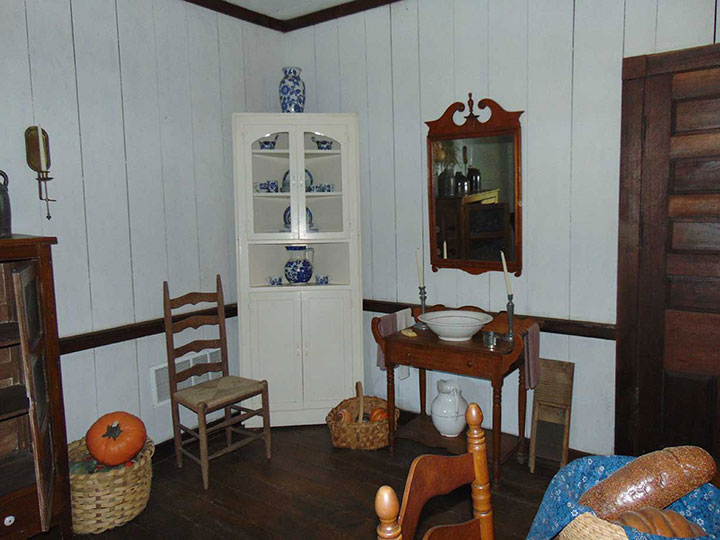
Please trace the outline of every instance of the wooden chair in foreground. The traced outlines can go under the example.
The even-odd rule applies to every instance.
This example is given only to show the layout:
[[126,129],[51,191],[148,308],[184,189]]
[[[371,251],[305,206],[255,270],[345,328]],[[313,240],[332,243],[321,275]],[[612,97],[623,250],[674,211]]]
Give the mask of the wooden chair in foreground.
[[403,496],[402,508],[400,510],[396,494],[390,486],[382,486],[376,494],[375,507],[380,523],[377,528],[377,540],[410,540],[414,538],[420,514],[425,503],[434,496],[448,493],[465,484],[471,483],[474,518],[462,524],[436,526],[427,531],[424,540],[475,539],[494,540],[494,532],[485,435],[481,427],[483,415],[478,405],[472,402],[466,411],[468,453],[457,456],[422,455],[414,460],[410,469]]
[[[264,436],[267,460],[271,458],[271,443],[268,392],[267,381],[258,381],[229,375],[223,292],[220,275],[216,275],[217,291],[212,293],[191,292],[176,298],[170,298],[167,280],[163,283],[164,299],[164,317],[175,450],[178,467],[182,467],[184,455],[201,465],[204,489],[209,487],[209,460],[230,452]],[[173,336],[189,328],[196,329],[203,326],[218,326],[219,338],[210,340],[198,339],[176,348]],[[191,352],[199,352],[206,349],[219,349],[221,360],[214,362],[198,363],[178,373],[175,360]],[[215,304],[212,314],[203,314],[184,317],[172,314],[172,310],[190,304],[197,304],[202,302]],[[208,456],[208,435],[223,428],[226,435],[226,447]],[[198,414],[198,427],[197,431],[181,425],[179,415],[179,404]],[[234,426],[258,415],[263,416],[263,431],[255,432]],[[207,414],[222,409],[225,413],[224,420],[210,428],[207,427]],[[240,402],[255,396],[262,396],[262,408],[252,409],[240,406]],[[179,384],[193,377],[197,378],[206,374],[206,381],[178,389]],[[199,442],[200,452],[199,458],[183,447],[195,441]],[[232,433],[241,435],[242,439],[233,444]],[[189,434],[190,438],[183,441],[182,432]],[[220,372],[214,377],[209,374]],[[239,414],[232,416],[233,411]]]

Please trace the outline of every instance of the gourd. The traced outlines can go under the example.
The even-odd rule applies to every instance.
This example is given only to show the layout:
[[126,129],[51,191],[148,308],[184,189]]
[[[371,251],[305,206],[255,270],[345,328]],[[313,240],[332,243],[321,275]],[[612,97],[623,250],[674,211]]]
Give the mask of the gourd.
[[110,466],[115,466],[131,460],[144,446],[146,439],[146,429],[141,419],[127,412],[117,411],[102,416],[91,426],[86,435],[86,444],[89,452],[98,462]]
[[636,511],[625,511],[618,516],[616,523],[630,527],[642,532],[668,537],[681,538],[691,538],[703,536],[707,534],[701,527],[687,520],[680,514],[671,510],[661,510],[651,507],[646,507]]

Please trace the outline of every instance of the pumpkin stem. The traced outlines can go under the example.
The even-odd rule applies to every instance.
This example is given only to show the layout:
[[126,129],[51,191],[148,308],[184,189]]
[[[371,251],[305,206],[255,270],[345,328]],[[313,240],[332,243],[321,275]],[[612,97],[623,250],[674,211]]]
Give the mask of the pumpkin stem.
[[111,438],[115,440],[122,434],[122,430],[119,426],[119,422],[115,421],[112,425],[108,425],[106,433],[101,436],[104,438]]

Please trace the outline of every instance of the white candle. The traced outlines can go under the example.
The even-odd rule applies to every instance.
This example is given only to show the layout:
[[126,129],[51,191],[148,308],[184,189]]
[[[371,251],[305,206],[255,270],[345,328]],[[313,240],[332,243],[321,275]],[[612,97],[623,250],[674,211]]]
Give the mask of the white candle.
[[47,171],[47,163],[46,152],[45,148],[42,128],[39,122],[37,126],[38,137],[39,153],[40,163],[40,167],[41,171]]
[[447,259],[447,243],[444,239],[443,244],[443,258],[446,259]]
[[505,256],[503,251],[500,251],[505,281],[507,294],[510,295],[512,294],[511,284],[510,283]]
[[418,273],[418,278],[419,286],[422,287],[424,286],[423,271],[420,255],[420,250],[418,247],[416,250],[416,258]]

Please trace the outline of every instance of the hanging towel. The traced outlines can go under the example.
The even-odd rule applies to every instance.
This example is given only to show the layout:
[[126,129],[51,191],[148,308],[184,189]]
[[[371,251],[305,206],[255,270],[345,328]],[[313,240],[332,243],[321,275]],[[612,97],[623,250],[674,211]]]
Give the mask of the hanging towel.
[[[384,337],[392,334],[398,331],[412,326],[413,322],[412,313],[410,307],[400,311],[381,317],[378,327],[380,334]],[[409,367],[400,365],[396,369],[396,373],[399,379],[404,379],[409,377]],[[377,366],[382,370],[386,370],[384,354],[378,345],[377,352]]]
[[526,389],[531,389],[535,387],[539,380],[540,369],[539,364],[539,351],[540,329],[537,323],[529,327],[523,336],[525,372],[525,383]]

